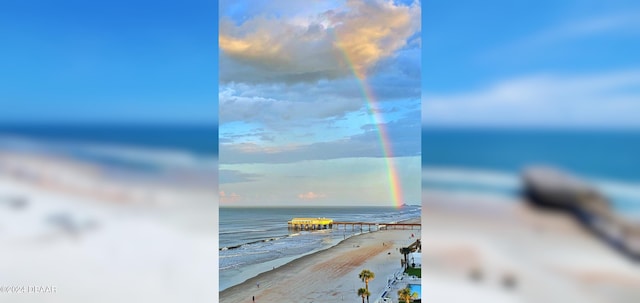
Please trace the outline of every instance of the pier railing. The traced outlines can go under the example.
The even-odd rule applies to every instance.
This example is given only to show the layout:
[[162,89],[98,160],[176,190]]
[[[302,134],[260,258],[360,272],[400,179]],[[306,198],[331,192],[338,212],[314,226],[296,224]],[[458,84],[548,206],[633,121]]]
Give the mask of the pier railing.
[[332,219],[324,218],[293,218],[292,220],[287,222],[289,229],[300,230],[311,230],[340,229],[341,226],[345,231],[350,225],[352,231],[356,230],[356,227],[359,227],[359,230],[364,230],[365,225],[370,232],[373,229],[381,230],[388,229],[421,229],[421,223],[399,223],[361,222],[333,221]]
[[335,229],[340,229],[341,225],[346,231],[347,226],[351,226],[352,231],[359,226],[362,231],[364,226],[367,226],[369,231],[370,231],[373,226],[379,230],[386,229],[412,229],[410,230],[417,229],[421,229],[421,223],[382,223],[376,222],[378,223],[368,222],[348,222],[334,221],[332,225]]

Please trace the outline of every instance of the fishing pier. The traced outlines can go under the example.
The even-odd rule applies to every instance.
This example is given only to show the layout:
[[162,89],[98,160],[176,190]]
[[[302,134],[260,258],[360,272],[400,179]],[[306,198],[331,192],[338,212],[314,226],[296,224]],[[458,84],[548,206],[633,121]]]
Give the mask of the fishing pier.
[[524,194],[528,201],[535,206],[548,209],[553,209],[565,212],[572,215],[589,230],[617,250],[634,260],[640,262],[640,225],[621,216],[615,212],[613,205],[609,200],[593,186],[567,173],[551,167],[530,167],[523,172]]
[[413,230],[414,228],[421,229],[421,223],[395,223],[397,222],[390,223],[368,222],[355,222],[333,221],[332,219],[324,218],[294,218],[290,221],[288,221],[288,228],[295,230],[317,230],[334,229],[340,230],[341,225],[343,230],[347,230],[348,226],[350,226],[352,231],[356,230],[356,227],[359,227],[359,230],[364,230],[363,227],[367,225],[368,231],[374,230],[393,229],[408,229]]
[[346,230],[347,226],[351,226],[351,231],[355,230],[355,226],[359,226],[362,231],[364,226],[367,226],[370,232],[372,226],[379,230],[386,229],[409,229],[413,230],[414,228],[421,229],[421,223],[383,223],[361,222],[345,222],[335,221],[332,226],[339,230],[342,224],[344,230]]
[[324,218],[294,218],[290,221],[288,221],[288,228],[295,230],[315,230],[332,229],[333,223],[334,223],[332,219]]

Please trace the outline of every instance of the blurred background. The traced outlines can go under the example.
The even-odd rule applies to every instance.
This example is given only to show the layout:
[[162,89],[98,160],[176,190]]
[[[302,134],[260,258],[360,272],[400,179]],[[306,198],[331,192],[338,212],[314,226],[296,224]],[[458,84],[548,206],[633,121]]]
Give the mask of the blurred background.
[[10,1],[3,2],[0,14],[0,231],[0,302],[214,302],[217,298],[217,21],[217,2],[192,0],[186,2],[137,0],[131,1]]
[[426,297],[432,296],[430,302],[634,302],[640,298],[640,157],[640,60],[640,5],[632,1],[494,1],[472,2],[426,1],[423,5],[423,97],[422,101],[423,235],[425,268],[430,268],[423,277]]

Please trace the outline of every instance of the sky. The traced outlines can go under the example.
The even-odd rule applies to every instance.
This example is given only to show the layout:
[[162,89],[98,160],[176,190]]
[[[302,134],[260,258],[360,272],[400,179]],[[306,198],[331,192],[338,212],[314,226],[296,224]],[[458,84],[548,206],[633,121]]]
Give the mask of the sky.
[[220,196],[222,206],[251,205],[337,206],[352,205],[393,206],[400,203],[418,204],[420,195],[421,6],[419,2],[377,0],[369,1],[220,1],[219,24],[219,70]]
[[79,1],[27,1],[7,0],[0,11],[0,123],[82,122],[103,123],[220,123],[221,188],[228,203],[340,204],[345,201],[386,206],[394,195],[388,176],[396,170],[398,185],[407,203],[418,202],[414,192],[414,163],[419,163],[420,145],[415,123],[428,127],[458,127],[640,129],[640,23],[640,4],[636,1],[567,0],[528,1],[427,1],[421,4],[412,0],[328,1],[226,1],[190,0],[185,2],[149,0]]
[[[427,126],[489,126],[610,127],[640,127],[638,98],[640,77],[637,56],[640,50],[640,4],[636,1],[563,0],[527,2],[502,0],[457,2],[437,0],[423,3],[422,25],[424,42],[422,66],[423,120]],[[217,122],[217,101],[218,63],[218,3],[206,0],[170,1],[133,0],[95,1],[65,0],[53,2],[7,0],[0,11],[0,107],[0,122],[78,121],[137,122]],[[245,0],[220,3],[221,13],[237,24],[247,18],[269,11],[273,16],[298,18],[292,21],[305,23],[303,16],[337,7],[334,1],[256,1],[249,5]],[[322,60],[307,60],[305,68],[326,62]],[[322,76],[305,75],[310,82]],[[408,5],[412,1],[397,1]],[[322,54],[312,53],[318,59]]]
[[640,1],[555,0],[551,1],[467,1],[463,2],[435,0],[423,2],[423,20],[422,101],[423,125],[427,127],[445,127],[472,128],[476,127],[576,129],[638,129],[640,125],[640,37]]
[[141,0],[83,1],[79,0],[35,1],[8,0],[3,2],[0,12],[0,107],[0,120],[4,123],[80,122],[102,123],[144,123],[215,124],[217,120],[217,6],[215,1],[201,0],[175,1]]

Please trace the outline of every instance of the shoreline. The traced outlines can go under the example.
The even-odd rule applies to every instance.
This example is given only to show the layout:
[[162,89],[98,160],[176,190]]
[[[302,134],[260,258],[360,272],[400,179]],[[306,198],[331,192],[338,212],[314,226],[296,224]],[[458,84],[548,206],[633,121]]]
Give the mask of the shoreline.
[[[300,295],[315,302],[339,302],[346,297],[356,297],[355,290],[363,285],[357,277],[357,273],[348,274],[349,270],[358,272],[367,266],[376,273],[377,278],[370,282],[371,297],[377,297],[386,285],[387,276],[401,269],[399,260],[401,256],[396,249],[401,246],[405,246],[419,237],[420,230],[399,230],[380,230],[360,233],[339,241],[334,245],[296,258],[280,266],[258,274],[240,283],[222,290],[219,294],[220,302],[240,302],[245,301],[250,302],[252,296],[256,296],[256,302],[284,301],[289,300],[282,295],[295,291],[300,291]],[[419,222],[421,218],[415,218],[401,222]],[[403,235],[408,237],[412,232],[416,237],[409,239],[401,239]],[[291,283],[300,286],[300,290],[292,290]],[[327,285],[319,289],[308,289],[322,284]],[[349,286],[355,289],[348,290]],[[328,286],[333,283],[334,287]]]
[[[269,271],[279,268],[299,259],[334,247],[346,240],[366,233],[377,232],[375,231],[366,231],[352,234],[344,239],[333,239],[333,243],[326,246],[315,249],[300,255],[284,257],[260,263],[248,265],[248,267],[252,267],[252,269],[256,269],[257,274],[245,275],[243,276],[241,271],[239,274],[240,278],[227,277],[222,274],[218,275],[222,278],[233,279],[236,283],[223,287],[220,283],[219,288],[219,292],[223,291],[246,282],[249,280]],[[238,269],[229,269],[233,271]],[[223,271],[219,269],[221,273]]]
[[[219,293],[230,288],[243,283],[250,279],[255,277],[260,274],[276,269],[300,258],[335,247],[347,239],[365,234],[377,232],[378,230],[368,231],[370,230],[362,230],[360,231],[355,231],[351,234],[347,235],[345,239],[332,239],[332,243],[304,253],[299,255],[283,257],[255,264],[248,265],[256,274],[243,274],[243,271],[236,269],[229,269],[229,271],[234,271],[238,272],[235,277],[227,274],[222,274],[223,270],[219,269],[221,273],[218,277],[228,279],[234,281],[226,285],[219,284]],[[419,223],[418,217],[410,219],[398,221],[398,223]],[[247,244],[264,241],[265,240],[258,240]],[[246,244],[241,244],[236,246],[239,247]],[[221,247],[220,250],[224,250]]]
[[223,270],[219,269],[220,282],[223,278],[232,280],[234,282],[224,287],[219,282],[219,292],[220,292],[243,283],[261,274],[281,267],[300,258],[314,254],[339,245],[341,242],[354,236],[360,235],[363,233],[358,233],[349,236],[348,238],[340,240],[338,239],[334,239],[335,242],[326,246],[318,248],[302,254],[298,255],[279,258],[255,264],[248,265],[251,269],[258,273],[257,274],[243,275],[244,272],[237,269],[230,269],[227,271],[240,271],[233,277],[229,277],[223,274]]

